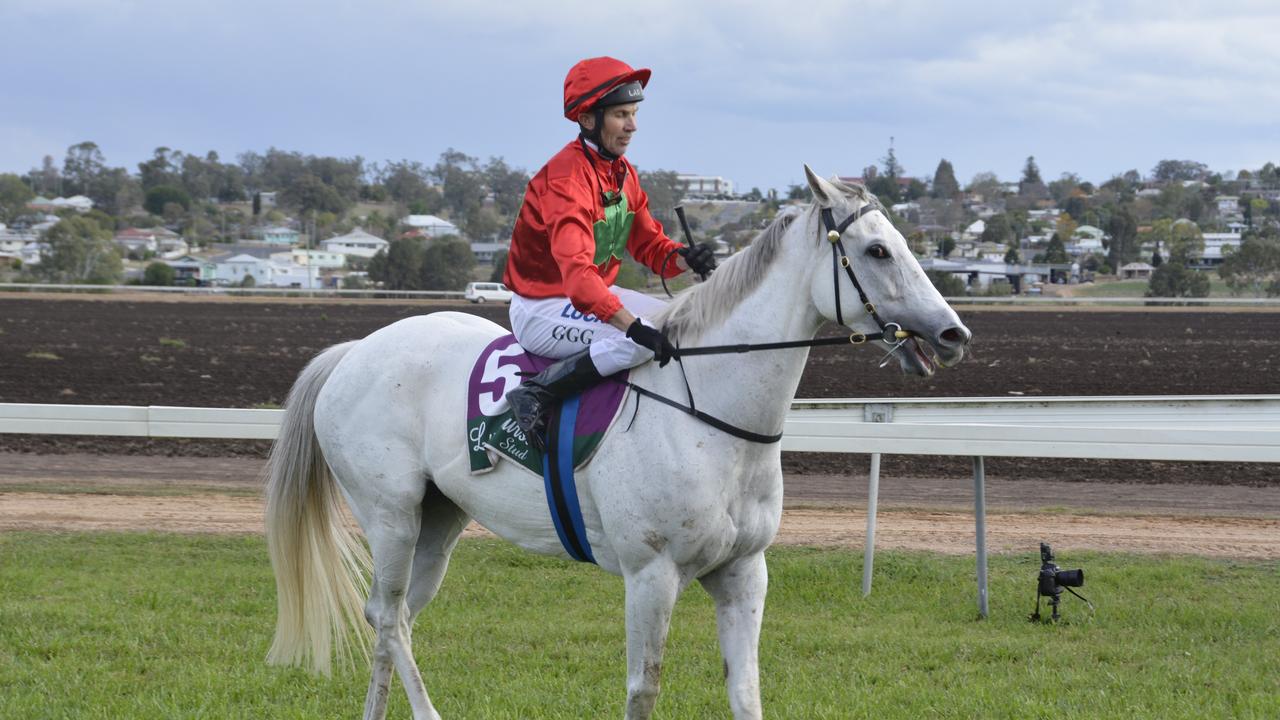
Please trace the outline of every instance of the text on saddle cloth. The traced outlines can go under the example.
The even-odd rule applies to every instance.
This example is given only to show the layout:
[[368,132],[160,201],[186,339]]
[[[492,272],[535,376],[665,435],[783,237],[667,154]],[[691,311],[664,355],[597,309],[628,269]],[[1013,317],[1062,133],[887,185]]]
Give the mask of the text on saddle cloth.
[[[505,398],[507,393],[519,386],[524,376],[538,373],[556,360],[527,353],[509,333],[494,340],[481,351],[473,367],[467,386],[467,432],[470,466],[472,474],[488,472],[504,457],[539,477],[544,475],[543,453],[530,445],[513,418]],[[625,383],[629,374],[624,370],[580,395],[574,424],[572,462],[573,468],[581,468],[590,460],[605,433],[618,417],[628,389]]]

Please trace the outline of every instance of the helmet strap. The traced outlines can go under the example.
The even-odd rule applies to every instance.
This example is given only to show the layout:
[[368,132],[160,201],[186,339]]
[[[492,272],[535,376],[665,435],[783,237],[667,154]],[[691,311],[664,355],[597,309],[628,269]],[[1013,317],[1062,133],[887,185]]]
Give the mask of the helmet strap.
[[602,135],[605,107],[595,107],[590,111],[595,119],[594,127],[590,130],[580,129],[580,137],[590,142],[598,153],[605,159],[611,162],[618,159],[618,156],[609,151],[603,144]]

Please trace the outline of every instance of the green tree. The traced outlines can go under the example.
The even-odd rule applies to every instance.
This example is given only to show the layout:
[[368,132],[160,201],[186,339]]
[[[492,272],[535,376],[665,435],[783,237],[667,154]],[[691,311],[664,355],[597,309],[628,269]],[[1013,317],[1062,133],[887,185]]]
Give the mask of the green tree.
[[952,273],[932,270],[925,273],[939,293],[945,297],[960,297],[966,295],[967,291],[967,287],[964,281]]
[[381,184],[385,187],[388,195],[393,201],[407,207],[416,203],[422,203],[424,212],[416,214],[432,214],[440,212],[444,205],[444,200],[441,191],[429,183],[430,171],[419,162],[407,160],[396,162],[389,162],[379,170]]
[[1003,258],[1004,263],[1015,265],[1022,263],[1020,255],[1016,246],[1011,246]]
[[503,282],[504,276],[509,254],[507,250],[502,250],[495,253],[493,263],[493,270],[490,275],[490,282]]
[[183,211],[189,211],[192,203],[191,197],[183,189],[173,186],[161,185],[153,187],[146,192],[143,206],[150,214],[161,216],[165,215],[166,206],[173,204],[179,205]]
[[1203,163],[1187,160],[1160,160],[1152,170],[1152,179],[1161,183],[1167,183],[1196,180],[1201,180],[1209,174],[1207,166]]
[[1263,295],[1269,285],[1280,279],[1280,232],[1271,227],[1267,232],[1249,234],[1243,240],[1238,249],[1225,253],[1222,264],[1218,267],[1218,273],[1235,294],[1247,293],[1257,296]]
[[1151,239],[1155,242],[1158,248],[1163,247],[1167,252],[1168,259],[1172,262],[1186,265],[1193,259],[1203,253],[1204,247],[1203,235],[1196,224],[1184,219],[1176,220],[1160,219],[1152,223]]
[[1190,269],[1180,263],[1172,261],[1163,264],[1152,273],[1145,295],[1149,297],[1205,297],[1209,296],[1210,284],[1208,276]]
[[142,284],[148,286],[173,286],[175,278],[175,269],[165,262],[155,261],[148,264],[145,269],[142,281]]
[[966,189],[967,192],[981,196],[986,202],[991,202],[1000,198],[1003,194],[1002,184],[995,173],[989,172],[981,172],[974,175]]
[[447,238],[436,240],[427,247],[423,259],[422,266],[421,289],[430,290],[462,290],[470,280],[475,263],[474,255],[468,242],[461,240]]
[[1056,232],[1049,241],[1044,252],[1044,262],[1057,264],[1070,262],[1065,250],[1065,245],[1060,235]]
[[985,242],[1002,243],[1010,243],[1013,239],[1013,231],[1008,218],[1004,213],[997,213],[989,218],[986,222],[984,230],[981,236],[981,241]]
[[27,204],[34,198],[34,193],[20,177],[14,174],[0,174],[0,220],[8,222],[24,212]]
[[1059,214],[1055,226],[1055,233],[1061,238],[1064,243],[1069,241],[1074,237],[1078,224],[1070,214],[1064,212]]
[[677,172],[664,170],[656,170],[649,172],[641,172],[639,178],[642,187],[648,196],[651,214],[667,228],[667,233],[674,237],[678,231],[678,224],[673,209],[683,201],[685,192],[685,185],[679,181]]
[[1108,233],[1111,237],[1108,248],[1108,265],[1116,269],[1127,263],[1132,262],[1138,255],[1140,251],[1137,235],[1137,221],[1129,206],[1125,204],[1112,213],[1107,224]]
[[956,246],[956,241],[952,238],[948,236],[941,239],[938,244],[939,257],[945,258],[949,256]]
[[371,258],[368,269],[370,279],[382,283],[385,288],[393,290],[421,290],[420,284],[423,273],[423,265],[425,254],[425,248],[420,240],[413,238],[400,238],[391,241],[387,249],[381,250]]
[[180,168],[183,161],[183,153],[162,146],[155,149],[151,159],[138,164],[139,176],[144,191],[149,191],[153,188],[161,186],[181,187],[182,183]]
[[1022,179],[1019,184],[1019,196],[1034,200],[1045,199],[1048,195],[1048,191],[1043,181],[1038,167],[1033,156],[1029,156],[1024,166]]
[[87,195],[91,192],[94,181],[105,168],[104,156],[96,143],[87,141],[69,147],[65,156],[63,174],[65,184],[63,190],[67,195],[82,194]]
[[477,165],[477,159],[450,147],[443,153],[431,173],[442,186],[444,205],[449,211],[451,218],[460,219],[466,218],[483,204],[486,193],[482,175]]
[[939,163],[935,172],[931,193],[932,197],[940,199],[952,199],[960,194],[960,188],[951,162],[944,158]]
[[524,171],[509,167],[502,157],[491,157],[483,169],[483,175],[485,183],[493,197],[495,207],[501,215],[514,218],[520,207],[530,178]]
[[1064,172],[1057,180],[1051,181],[1048,185],[1048,191],[1050,196],[1059,207],[1065,205],[1074,192],[1080,187],[1081,183],[1080,177],[1074,173]]
[[74,216],[63,219],[45,233],[44,240],[49,246],[42,254],[40,263],[36,268],[39,275],[52,282],[66,283],[112,284],[120,282],[123,276],[123,265],[121,255],[112,238],[112,234],[88,218]]
[[340,214],[345,212],[349,203],[338,190],[327,184],[318,176],[308,173],[295,180],[282,194],[283,203],[296,209],[304,215],[313,211]]

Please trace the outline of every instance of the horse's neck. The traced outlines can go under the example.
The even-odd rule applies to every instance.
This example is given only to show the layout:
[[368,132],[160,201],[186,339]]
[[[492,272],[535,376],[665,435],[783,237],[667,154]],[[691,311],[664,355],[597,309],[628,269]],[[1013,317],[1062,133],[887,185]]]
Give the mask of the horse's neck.
[[[791,401],[795,395],[808,353],[806,348],[698,357],[687,362],[692,389],[700,407],[757,432],[772,433],[780,429]],[[734,308],[724,322],[702,334],[696,345],[749,344],[811,339],[823,323],[810,301],[803,240],[793,240],[769,268],[760,285]],[[714,398],[704,391],[699,396],[699,387],[709,387],[713,382],[720,391]]]

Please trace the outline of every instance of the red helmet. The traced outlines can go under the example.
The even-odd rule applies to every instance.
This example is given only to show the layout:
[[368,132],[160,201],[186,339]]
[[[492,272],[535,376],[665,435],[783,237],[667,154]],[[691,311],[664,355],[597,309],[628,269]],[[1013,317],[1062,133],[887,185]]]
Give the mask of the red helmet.
[[625,86],[638,82],[639,88],[628,88],[629,92],[609,104],[619,104],[623,102],[635,102],[643,99],[643,94],[638,91],[646,86],[652,72],[646,68],[635,70],[625,63],[611,57],[598,57],[583,60],[574,65],[567,74],[564,86],[564,116],[574,122],[583,114],[598,106],[605,96]]

